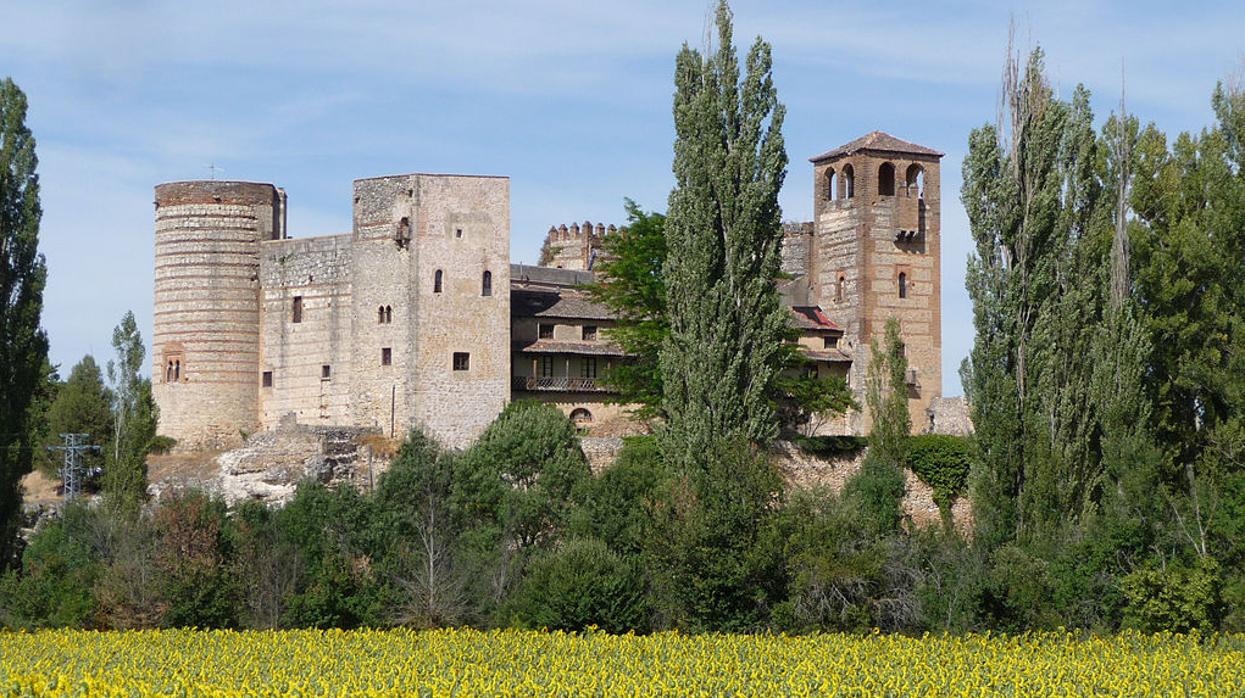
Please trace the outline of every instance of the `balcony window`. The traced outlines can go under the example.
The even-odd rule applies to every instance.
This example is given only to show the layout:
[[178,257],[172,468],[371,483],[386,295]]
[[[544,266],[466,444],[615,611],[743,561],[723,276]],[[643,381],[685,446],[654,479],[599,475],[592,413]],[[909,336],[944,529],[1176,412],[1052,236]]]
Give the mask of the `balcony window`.
[[553,376],[553,357],[546,355],[539,357],[538,364],[539,377],[545,378],[549,378]]
[[596,358],[592,357],[586,357],[581,359],[581,377],[586,378],[593,379],[597,377],[597,367]]

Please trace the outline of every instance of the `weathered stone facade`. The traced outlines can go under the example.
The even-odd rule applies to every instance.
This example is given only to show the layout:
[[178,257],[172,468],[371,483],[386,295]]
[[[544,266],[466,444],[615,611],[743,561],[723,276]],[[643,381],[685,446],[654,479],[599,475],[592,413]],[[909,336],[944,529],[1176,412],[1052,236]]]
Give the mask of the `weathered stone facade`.
[[257,429],[270,429],[291,413],[300,424],[368,426],[394,436],[418,425],[450,446],[466,446],[494,419],[509,398],[509,182],[507,178],[414,174],[355,181],[354,229],[350,234],[304,239],[288,239],[284,225],[285,195],[271,185],[215,181],[175,183],[157,186],[154,375],[162,430],[186,449],[236,446]]
[[[554,404],[592,433],[614,437],[628,432],[627,407],[614,403],[603,377],[628,356],[608,337],[614,318],[583,293],[604,240],[619,228],[588,222],[549,229],[547,267],[509,264],[509,180],[505,177],[409,174],[356,180],[353,189],[353,230],[339,235],[293,239],[286,234],[286,194],[271,184],[213,181],[168,183],[156,187],[155,242],[156,262],[153,391],[161,412],[161,430],[186,450],[234,447],[290,417],[302,425],[361,427],[398,439],[417,426],[451,447],[467,446],[513,398],[538,399]],[[814,222],[785,224],[781,287],[802,350],[819,375],[845,376],[863,401],[869,342],[881,333],[889,316],[899,319],[910,368],[910,407],[915,431],[949,409],[941,402],[939,163],[941,153],[876,132],[812,159],[815,182]],[[853,414],[822,426],[821,433],[865,433],[869,416]]]

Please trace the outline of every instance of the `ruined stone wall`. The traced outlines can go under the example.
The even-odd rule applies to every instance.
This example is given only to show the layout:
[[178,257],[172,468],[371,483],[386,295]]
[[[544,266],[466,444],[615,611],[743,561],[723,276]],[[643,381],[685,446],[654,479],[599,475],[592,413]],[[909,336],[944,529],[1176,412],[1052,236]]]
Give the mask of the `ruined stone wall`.
[[[269,430],[288,414],[294,414],[300,424],[349,424],[354,336],[351,299],[352,246],[349,234],[262,242],[260,264],[262,339],[261,344],[259,407],[261,425]],[[301,299],[301,322],[293,322],[294,298]],[[271,385],[264,385],[264,373],[270,373]]]
[[215,448],[236,445],[257,428],[260,334],[258,273],[260,240],[283,237],[283,195],[272,185],[240,182],[197,181],[162,184],[155,188],[155,274],[152,361],[153,397],[161,412],[160,433],[177,439],[180,449]]
[[[411,422],[422,426],[450,447],[464,447],[474,440],[508,403],[511,382],[509,240],[509,178],[500,177],[418,175],[412,179],[417,192],[418,208],[411,245],[414,258],[413,273],[416,280],[412,364],[408,367],[405,386]],[[469,361],[467,370],[454,370],[454,353],[467,354]],[[430,293],[437,269],[443,272],[442,293]],[[491,293],[484,295],[484,273],[491,274]]]

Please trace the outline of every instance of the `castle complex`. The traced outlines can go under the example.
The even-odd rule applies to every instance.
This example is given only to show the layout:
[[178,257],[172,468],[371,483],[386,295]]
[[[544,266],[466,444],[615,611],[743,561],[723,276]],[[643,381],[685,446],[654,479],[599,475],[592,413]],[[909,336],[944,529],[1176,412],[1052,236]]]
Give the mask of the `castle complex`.
[[[160,430],[184,448],[226,448],[289,417],[306,424],[371,427],[396,437],[416,426],[455,448],[470,444],[511,399],[536,398],[556,404],[583,427],[626,422],[626,406],[614,405],[600,378],[628,356],[608,338],[612,317],[583,294],[606,236],[624,233],[588,222],[550,229],[545,267],[510,264],[509,179],[504,177],[411,174],[354,181],[352,232],[304,239],[287,236],[285,192],[269,184],[215,181],[167,183],[155,188],[155,294],[153,392],[161,413]],[[843,375],[857,393],[863,392],[870,344],[891,316],[899,319],[909,365],[909,408],[916,428],[941,395],[939,180],[939,152],[875,132],[812,159],[815,184],[814,221],[784,226],[783,265],[788,278],[779,282],[803,351],[819,375]],[[868,414],[853,414],[827,428],[859,434],[868,429]]]

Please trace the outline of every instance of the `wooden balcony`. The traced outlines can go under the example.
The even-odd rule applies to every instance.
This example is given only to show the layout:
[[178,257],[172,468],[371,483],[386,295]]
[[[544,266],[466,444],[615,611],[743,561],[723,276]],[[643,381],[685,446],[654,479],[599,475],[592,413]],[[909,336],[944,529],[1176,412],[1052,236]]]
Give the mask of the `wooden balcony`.
[[512,381],[513,390],[530,391],[573,392],[613,392],[613,390],[595,378],[547,377],[535,377],[513,376]]

